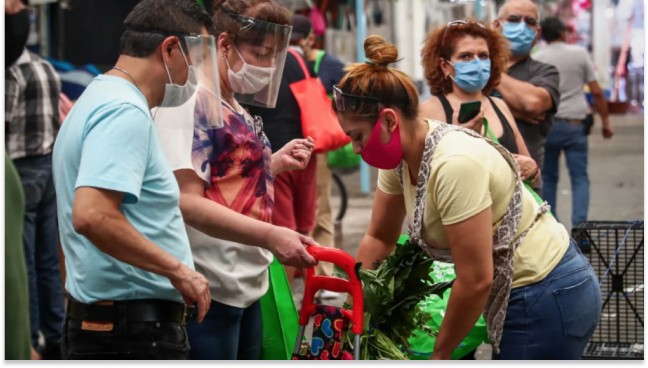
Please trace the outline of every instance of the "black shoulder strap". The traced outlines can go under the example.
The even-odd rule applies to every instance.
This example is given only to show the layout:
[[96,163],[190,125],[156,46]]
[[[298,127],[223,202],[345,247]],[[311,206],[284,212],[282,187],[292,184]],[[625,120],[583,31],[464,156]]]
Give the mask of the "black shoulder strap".
[[511,126],[506,117],[502,112],[494,101],[490,96],[487,96],[487,97],[496,113],[499,119],[502,124],[503,129],[505,130],[505,134],[507,133],[514,134]]
[[435,97],[438,97],[443,107],[446,117],[446,123],[451,124],[452,124],[452,116],[454,112],[454,111],[447,98],[443,94],[439,94]]

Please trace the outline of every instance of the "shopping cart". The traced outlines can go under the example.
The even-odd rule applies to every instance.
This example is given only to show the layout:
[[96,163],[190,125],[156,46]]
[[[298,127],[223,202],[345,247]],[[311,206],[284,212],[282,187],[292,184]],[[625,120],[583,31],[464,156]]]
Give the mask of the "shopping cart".
[[[363,331],[363,310],[364,312],[362,285],[355,268],[356,264],[354,258],[347,253],[339,249],[310,246],[307,250],[315,259],[321,262],[330,262],[342,268],[348,276],[348,280],[335,277],[321,276],[315,276],[315,268],[310,268],[306,270],[304,297],[299,318],[299,330],[293,353],[293,360],[332,360],[351,359],[351,355],[344,350],[345,335],[351,323],[351,330],[354,335],[353,350],[353,360],[360,360],[360,338]],[[335,292],[350,294],[353,298],[353,310],[314,304],[315,294],[320,290],[327,290]],[[306,326],[314,315],[314,328],[310,345],[303,342]]]

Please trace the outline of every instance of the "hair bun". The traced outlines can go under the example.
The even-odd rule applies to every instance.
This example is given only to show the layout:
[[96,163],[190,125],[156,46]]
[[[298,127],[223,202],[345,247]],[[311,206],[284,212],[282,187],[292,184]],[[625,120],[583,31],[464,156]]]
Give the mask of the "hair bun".
[[387,66],[388,64],[396,62],[398,58],[398,51],[396,46],[386,41],[381,37],[376,35],[372,35],[364,40],[364,49],[366,58],[376,65]]

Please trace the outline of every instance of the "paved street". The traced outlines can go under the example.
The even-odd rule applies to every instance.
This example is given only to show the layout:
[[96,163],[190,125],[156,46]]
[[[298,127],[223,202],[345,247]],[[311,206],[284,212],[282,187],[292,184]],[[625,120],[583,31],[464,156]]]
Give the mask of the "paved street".
[[[600,121],[594,126],[589,141],[589,172],[591,187],[591,194],[589,220],[644,220],[644,136],[643,115],[612,116],[612,124],[616,134],[611,141],[604,141],[600,133]],[[349,207],[343,222],[343,238],[344,250],[355,256],[360,242],[369,224],[373,197],[361,194],[359,171],[341,176],[349,194]],[[566,227],[571,231],[571,191],[567,169],[562,156],[557,214]],[[296,280],[294,287],[296,301],[300,301],[303,287],[301,280]],[[479,350],[478,359],[490,359],[490,349],[486,345]],[[333,192],[334,215],[339,205],[339,199]],[[377,171],[372,169],[372,192],[375,188]],[[342,302],[342,298],[330,304],[338,305]]]

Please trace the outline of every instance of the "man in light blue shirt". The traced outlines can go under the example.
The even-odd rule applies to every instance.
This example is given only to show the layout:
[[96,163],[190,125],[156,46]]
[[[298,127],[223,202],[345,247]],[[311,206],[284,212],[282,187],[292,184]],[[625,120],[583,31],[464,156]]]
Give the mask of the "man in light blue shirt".
[[65,359],[186,359],[189,348],[184,327],[187,317],[187,306],[197,304],[199,322],[209,308],[211,300],[207,280],[195,271],[179,205],[179,188],[161,147],[149,110],[157,106],[179,106],[195,91],[195,78],[192,74],[188,46],[184,38],[186,34],[205,34],[212,21],[193,0],[142,0],[125,19],[126,30],[121,39],[120,58],[114,68],[91,83],[70,112],[60,132],[54,148],[53,160],[60,234],[66,260],[67,277],[66,288],[71,296],[63,329],[62,352]]

